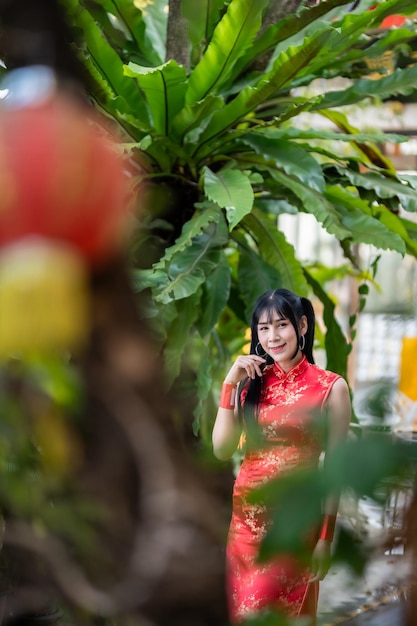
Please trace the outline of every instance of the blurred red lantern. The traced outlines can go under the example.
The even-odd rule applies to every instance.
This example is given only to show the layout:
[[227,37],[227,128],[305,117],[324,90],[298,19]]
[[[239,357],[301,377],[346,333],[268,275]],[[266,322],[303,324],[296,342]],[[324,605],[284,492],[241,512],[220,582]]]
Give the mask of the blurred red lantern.
[[0,246],[10,243],[29,235],[36,235],[54,240],[63,241],[76,247],[88,261],[96,264],[120,247],[126,218],[128,200],[126,174],[123,170],[123,163],[112,142],[99,127],[89,109],[56,93],[41,104],[19,108],[4,108],[0,114]]
[[78,350],[86,343],[90,326],[90,305],[88,287],[88,266],[96,266],[120,251],[123,241],[129,202],[127,177],[123,162],[111,134],[105,132],[92,111],[86,106],[58,91],[55,78],[48,68],[27,68],[10,73],[12,87],[0,111],[0,360],[12,354],[29,354],[41,350]]

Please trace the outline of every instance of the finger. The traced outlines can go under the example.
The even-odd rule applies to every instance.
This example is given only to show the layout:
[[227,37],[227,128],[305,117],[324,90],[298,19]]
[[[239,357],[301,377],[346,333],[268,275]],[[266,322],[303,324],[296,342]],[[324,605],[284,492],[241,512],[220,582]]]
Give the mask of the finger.
[[256,373],[259,377],[262,377],[263,375],[263,371],[258,363],[257,362],[254,366]]
[[256,363],[255,368],[256,374],[261,377],[262,377],[263,373],[259,366]]

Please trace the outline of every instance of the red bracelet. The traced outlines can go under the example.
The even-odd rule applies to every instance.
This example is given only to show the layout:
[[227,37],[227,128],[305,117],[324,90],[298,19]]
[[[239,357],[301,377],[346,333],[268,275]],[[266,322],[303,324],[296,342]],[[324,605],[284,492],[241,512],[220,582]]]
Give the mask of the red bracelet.
[[237,389],[236,385],[228,383],[223,383],[221,393],[219,406],[221,408],[231,410],[235,408],[236,402],[236,393]]
[[323,520],[319,538],[330,542],[333,540],[336,521],[336,515],[325,514],[323,517]]

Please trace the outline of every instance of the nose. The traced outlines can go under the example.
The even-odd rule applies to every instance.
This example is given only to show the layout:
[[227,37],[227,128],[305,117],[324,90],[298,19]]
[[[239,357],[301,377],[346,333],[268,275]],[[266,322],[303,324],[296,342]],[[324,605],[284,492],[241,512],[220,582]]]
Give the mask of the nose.
[[277,328],[272,327],[269,329],[268,338],[269,342],[273,343],[274,342],[279,338],[279,329]]

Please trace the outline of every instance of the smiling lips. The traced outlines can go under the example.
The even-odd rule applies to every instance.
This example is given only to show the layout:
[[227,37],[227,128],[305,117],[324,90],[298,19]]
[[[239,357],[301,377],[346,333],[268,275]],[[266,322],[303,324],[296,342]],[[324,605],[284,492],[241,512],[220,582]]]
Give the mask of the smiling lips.
[[278,352],[282,351],[285,346],[285,344],[283,344],[283,345],[271,347],[268,349],[272,352]]

